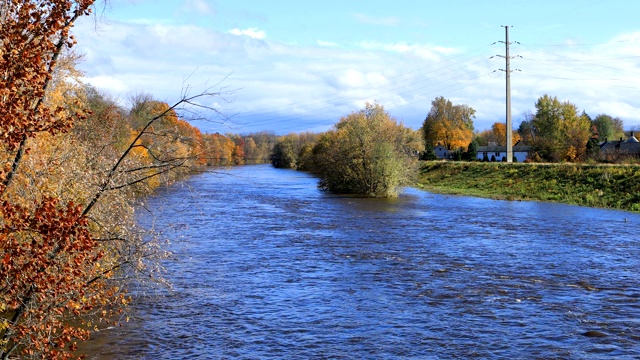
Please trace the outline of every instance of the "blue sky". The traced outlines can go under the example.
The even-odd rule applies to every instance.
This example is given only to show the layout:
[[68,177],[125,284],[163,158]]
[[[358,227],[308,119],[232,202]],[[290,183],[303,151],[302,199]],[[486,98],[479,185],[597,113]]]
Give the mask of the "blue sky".
[[504,29],[501,25],[510,25],[512,65],[512,112],[515,126],[531,111],[538,97],[548,94],[573,103],[593,117],[603,113],[622,118],[627,128],[640,128],[640,24],[637,20],[640,2],[631,0],[574,0],[392,1],[370,0],[366,1],[150,0],[111,0],[108,8],[98,8],[97,17],[84,19],[76,26],[77,50],[86,56],[81,66],[88,82],[124,101],[134,93],[144,92],[171,104],[179,99],[184,88],[200,89],[220,83],[231,95],[206,102],[232,118],[225,126],[214,122],[195,123],[205,131],[244,133],[267,130],[279,133],[327,130],[343,116],[362,108],[366,102],[378,101],[395,118],[417,130],[428,113],[433,99],[441,95],[457,104],[467,104],[476,110],[475,130],[482,130],[505,118],[504,57]]

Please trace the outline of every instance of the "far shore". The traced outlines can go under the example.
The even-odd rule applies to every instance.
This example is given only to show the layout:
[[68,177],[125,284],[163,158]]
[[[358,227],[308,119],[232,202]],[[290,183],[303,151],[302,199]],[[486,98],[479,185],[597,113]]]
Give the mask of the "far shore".
[[418,188],[440,193],[457,194],[508,200],[530,200],[556,202],[584,206],[640,212],[640,165],[583,164],[563,163],[502,163],[435,161],[421,162],[417,185]]

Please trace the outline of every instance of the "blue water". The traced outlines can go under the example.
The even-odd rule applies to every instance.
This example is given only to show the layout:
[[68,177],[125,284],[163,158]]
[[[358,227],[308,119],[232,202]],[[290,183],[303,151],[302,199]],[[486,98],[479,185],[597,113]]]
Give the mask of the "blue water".
[[434,194],[409,188],[397,200],[364,199],[319,192],[314,178],[304,173],[258,165],[200,174],[151,198],[147,205],[153,213],[141,212],[141,223],[154,223],[171,241],[172,257],[164,263],[172,289],[151,291],[137,296],[131,321],[121,328],[99,332],[84,348],[90,358],[191,359],[383,359],[518,358],[609,359],[640,358],[640,265],[639,214],[536,202],[513,202]]

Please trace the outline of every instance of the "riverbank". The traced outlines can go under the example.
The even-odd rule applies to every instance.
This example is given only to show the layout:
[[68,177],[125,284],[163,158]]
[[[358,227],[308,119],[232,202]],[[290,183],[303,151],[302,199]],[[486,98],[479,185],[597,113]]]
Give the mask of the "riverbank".
[[422,162],[418,177],[418,187],[434,192],[467,195],[497,199],[516,200],[533,200],[564,203],[584,206],[616,209],[640,212],[640,166],[633,166],[578,164],[498,163],[466,162],[434,162]]

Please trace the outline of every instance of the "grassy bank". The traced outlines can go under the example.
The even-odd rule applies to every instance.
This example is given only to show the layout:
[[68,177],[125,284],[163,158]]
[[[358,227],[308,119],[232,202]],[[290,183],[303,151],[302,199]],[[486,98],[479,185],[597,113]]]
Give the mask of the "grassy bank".
[[532,200],[556,202],[585,206],[626,210],[640,212],[640,166],[620,166],[569,164],[484,163],[476,162],[424,162],[421,167],[418,180],[418,186],[427,190],[441,193],[458,194],[509,200]]

